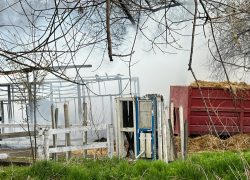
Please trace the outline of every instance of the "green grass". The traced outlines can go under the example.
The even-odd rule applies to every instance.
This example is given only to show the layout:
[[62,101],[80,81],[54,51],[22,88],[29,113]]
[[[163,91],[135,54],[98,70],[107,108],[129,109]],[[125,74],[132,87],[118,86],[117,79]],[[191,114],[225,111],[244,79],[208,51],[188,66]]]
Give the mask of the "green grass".
[[[246,179],[244,164],[241,157],[237,151],[230,151],[226,152],[206,152],[190,156],[188,160],[185,161],[181,160],[176,161],[170,164],[167,164],[161,161],[154,161],[138,160],[135,164],[122,159],[116,159],[118,158],[108,159],[109,158],[94,161],[81,158],[74,158],[68,163],[58,162],[58,163],[51,161],[48,162],[44,161],[31,166],[20,167],[15,165],[6,167],[0,167],[0,179],[27,179],[29,175],[33,179],[107,179],[146,179],[146,180],[163,179],[216,179],[215,175],[224,179]],[[242,151],[244,157],[246,162],[250,163],[249,151]],[[246,168],[250,171],[249,167]]]

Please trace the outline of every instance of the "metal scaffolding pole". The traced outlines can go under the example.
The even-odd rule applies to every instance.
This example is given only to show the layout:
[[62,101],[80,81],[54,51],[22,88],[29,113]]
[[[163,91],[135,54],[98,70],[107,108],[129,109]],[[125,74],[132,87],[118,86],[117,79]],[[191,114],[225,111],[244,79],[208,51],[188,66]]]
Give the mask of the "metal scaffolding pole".
[[[0,106],[1,112],[2,124],[6,123],[5,122],[4,111],[3,101],[2,100]],[[4,133],[4,128],[2,128],[2,133]]]
[[137,78],[137,87],[138,97],[140,97],[140,89],[139,82],[139,78],[137,76],[136,80]]

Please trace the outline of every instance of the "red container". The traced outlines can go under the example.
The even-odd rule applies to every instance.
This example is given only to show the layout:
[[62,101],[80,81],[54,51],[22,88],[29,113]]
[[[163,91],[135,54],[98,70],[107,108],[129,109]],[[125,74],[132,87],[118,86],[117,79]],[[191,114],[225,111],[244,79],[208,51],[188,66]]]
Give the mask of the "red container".
[[[244,133],[250,133],[250,90],[248,89],[237,91],[235,99],[235,105],[232,97],[229,90],[221,89],[223,88],[205,87],[201,87],[202,92],[210,114],[212,120],[214,124],[219,135],[231,134]],[[169,107],[171,107],[171,101],[173,101],[174,107],[174,122],[175,126],[174,130],[175,134],[179,134],[179,108],[182,104],[183,108],[183,115],[184,120],[188,119],[188,127],[189,135],[208,134],[214,134],[214,130],[210,122],[201,96],[198,87],[182,86],[170,86],[170,103]],[[171,108],[169,108],[169,115],[171,119]]]

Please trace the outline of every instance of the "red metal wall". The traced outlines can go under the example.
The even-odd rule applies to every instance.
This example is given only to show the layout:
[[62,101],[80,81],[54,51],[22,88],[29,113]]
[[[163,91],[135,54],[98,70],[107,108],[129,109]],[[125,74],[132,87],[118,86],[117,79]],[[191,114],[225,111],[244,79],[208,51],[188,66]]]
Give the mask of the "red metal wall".
[[[202,87],[201,89],[207,105],[212,120],[215,125],[216,129],[219,134],[234,134],[239,133],[239,127],[243,130],[241,133],[250,133],[250,90],[237,91],[237,96],[235,101],[236,109],[234,105],[233,99],[229,91],[221,88],[214,88]],[[204,134],[213,133],[214,131],[210,122],[203,102],[199,91],[198,87],[179,86],[170,86],[170,104],[172,99],[174,103],[175,111],[175,134],[179,134],[179,128],[178,107],[182,105],[184,113],[183,111],[184,120],[188,118],[189,126],[189,134]],[[168,113],[171,119],[171,112]],[[168,109],[171,111],[171,108]]]

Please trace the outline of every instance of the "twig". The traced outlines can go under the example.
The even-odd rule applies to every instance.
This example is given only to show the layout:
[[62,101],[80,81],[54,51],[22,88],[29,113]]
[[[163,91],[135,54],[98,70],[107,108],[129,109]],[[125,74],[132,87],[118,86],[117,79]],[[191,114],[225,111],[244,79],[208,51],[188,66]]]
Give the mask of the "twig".
[[227,148],[226,147],[219,137],[219,136],[216,129],[214,124],[212,120],[206,103],[202,92],[197,79],[192,68],[192,62],[193,52],[194,44],[195,28],[197,15],[198,5],[197,0],[194,0],[195,4],[195,12],[194,17],[193,30],[192,35],[191,50],[190,54],[189,69],[187,70],[190,70],[196,82],[199,89],[199,91],[206,109],[208,116],[209,119],[211,124],[212,124],[214,130],[217,137],[220,141],[220,142],[226,151]]

